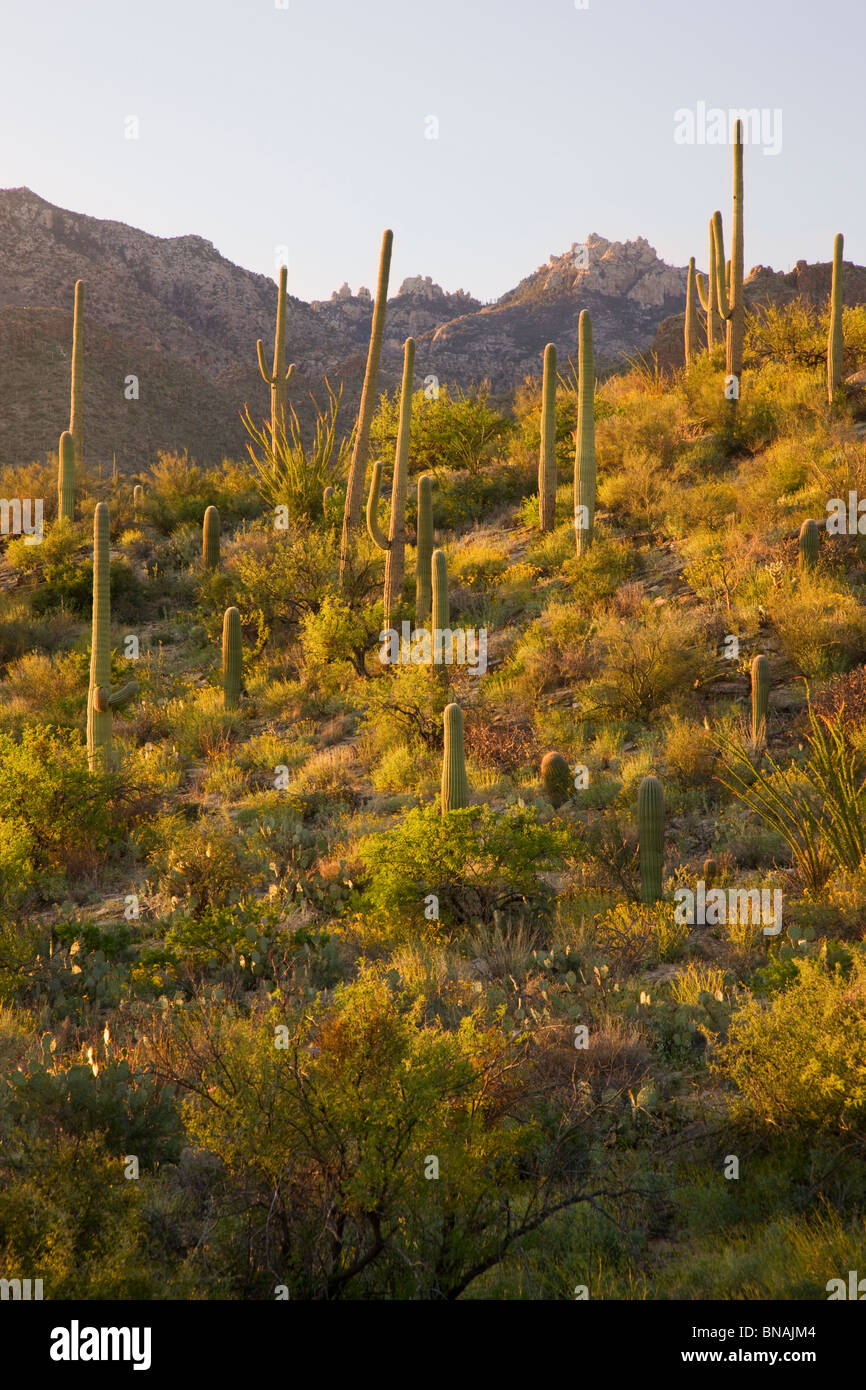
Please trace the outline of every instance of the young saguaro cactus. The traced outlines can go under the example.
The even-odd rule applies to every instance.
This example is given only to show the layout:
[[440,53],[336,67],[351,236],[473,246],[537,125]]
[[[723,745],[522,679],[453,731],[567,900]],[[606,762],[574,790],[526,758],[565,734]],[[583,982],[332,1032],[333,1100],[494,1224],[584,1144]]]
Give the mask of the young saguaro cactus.
[[844,350],[842,290],[843,255],[843,234],[837,234],[834,241],[831,295],[830,300],[830,318],[827,354],[827,381],[828,400],[831,405],[842,378]]
[[136,484],[133,491],[133,501],[134,517],[139,520],[141,513],[141,508],[144,497],[144,489],[142,485]]
[[112,710],[123,705],[138,692],[138,682],[131,681],[112,693],[110,688],[111,676],[110,619],[110,563],[109,558],[110,522],[108,505],[101,502],[94,509],[93,597],[91,660],[87,709],[87,740],[88,762],[91,770],[108,770],[112,764]]
[[539,513],[540,528],[543,533],[553,531],[555,524],[555,505],[557,482],[556,441],[556,397],[557,357],[555,344],[549,343],[544,349],[541,407],[538,481]]
[[286,367],[286,323],[287,267],[281,266],[280,270],[273,364],[270,370],[266,369],[262,340],[257,340],[258,363],[263,380],[270,386],[271,400],[271,430],[274,437],[285,428],[286,411],[288,400],[288,382],[294,372],[294,363]]
[[718,298],[716,272],[716,259],[714,245],[714,222],[712,217],[709,222],[709,266],[707,279],[700,273],[696,274],[696,288],[701,307],[706,315],[707,349],[710,354],[713,350],[720,327],[716,304]]
[[386,230],[383,236],[366,368],[353,451],[347,480],[340,559],[340,576],[342,582],[348,561],[352,535],[359,527],[369,448],[370,429],[377,402],[377,383],[383,336],[393,238],[392,230]]
[[73,338],[70,395],[70,420],[69,429],[74,441],[74,452],[76,468],[80,475],[83,469],[84,453],[83,386],[84,285],[80,280],[75,283],[74,297]]
[[404,345],[404,359],[394,473],[392,485],[389,533],[385,536],[378,523],[378,510],[381,470],[380,462],[374,463],[367,509],[367,523],[371,538],[386,554],[384,593],[384,621],[386,629],[390,627],[391,614],[399,602],[402,591],[405,551],[405,508],[408,478],[408,461],[415,348],[414,338],[407,338]]
[[418,477],[417,490],[417,526],[415,623],[418,628],[423,627],[430,615],[432,602],[432,558],[434,533],[432,503],[432,480],[429,474],[423,474]]
[[70,431],[64,431],[60,437],[58,453],[58,520],[74,521],[76,476],[74,439]]
[[688,264],[684,334],[684,354],[687,367],[698,351],[697,339],[698,329],[696,294],[696,281],[695,258],[691,257]]
[[444,641],[442,634],[450,628],[450,608],[448,586],[447,561],[443,550],[435,549],[431,558],[432,606],[432,643],[433,659],[434,663],[439,653],[440,660]]
[[557,809],[568,800],[572,789],[571,775],[568,763],[562,754],[556,751],[550,751],[545,754],[541,763],[541,779],[545,792],[553,807]]
[[242,680],[242,660],[241,623],[239,610],[233,606],[225,610],[222,637],[222,677],[224,697],[224,709],[229,710],[236,708],[239,702]]
[[767,656],[762,654],[754,657],[751,666],[751,737],[754,748],[762,748],[766,743],[766,731],[770,682],[770,666]]
[[458,704],[452,702],[447,705],[444,711],[444,746],[441,791],[441,808],[442,814],[465,807],[468,802],[468,785],[466,772],[464,746],[464,730],[462,710]]
[[591,319],[588,311],[582,310],[579,317],[578,384],[578,410],[574,478],[574,509],[577,556],[582,556],[593,542],[596,492],[596,467],[594,413],[594,398],[595,382]]
[[218,569],[220,564],[220,516],[217,508],[210,504],[205,511],[203,522],[203,561],[206,569]]
[[654,903],[661,898],[664,855],[664,801],[662,785],[655,776],[646,776],[640,784],[638,794],[639,861],[641,886],[641,901],[646,904]]
[[802,523],[799,533],[799,564],[801,569],[810,570],[814,568],[818,559],[820,540],[819,528],[813,519],[807,519]]
[[716,306],[718,314],[726,323],[726,375],[739,380],[742,370],[744,335],[744,246],[743,213],[744,186],[743,173],[743,128],[741,120],[737,120],[734,129],[734,148],[732,257],[727,275],[726,271],[721,213],[717,211],[713,218],[713,238],[716,269]]

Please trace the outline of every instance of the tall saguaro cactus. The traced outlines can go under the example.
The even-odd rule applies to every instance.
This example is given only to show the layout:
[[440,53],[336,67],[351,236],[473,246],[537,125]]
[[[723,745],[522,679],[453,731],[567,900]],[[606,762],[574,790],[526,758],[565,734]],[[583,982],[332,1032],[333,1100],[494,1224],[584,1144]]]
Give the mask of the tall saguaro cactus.
[[108,770],[112,764],[112,710],[121,706],[137,693],[139,683],[132,681],[112,693],[110,688],[111,676],[110,619],[110,562],[109,558],[110,522],[108,505],[101,502],[94,509],[93,595],[91,660],[87,709],[87,740],[88,762],[91,770]]
[[468,802],[468,786],[465,763],[463,715],[459,705],[453,702],[444,707],[444,747],[441,792],[441,811],[443,815],[453,810],[464,808]]
[[432,504],[432,480],[429,474],[423,474],[418,477],[417,490],[417,537],[416,560],[416,595],[415,618],[416,627],[422,628],[430,615],[432,600],[432,575],[431,570],[434,534]]
[[540,528],[543,533],[554,530],[557,478],[556,447],[556,416],[555,412],[556,396],[557,357],[555,344],[550,343],[545,346],[543,361],[538,479],[539,512]]
[[383,337],[393,238],[392,230],[386,230],[383,236],[376,293],[366,367],[353,451],[347,481],[340,558],[340,576],[342,582],[348,561],[352,535],[359,528],[369,449],[369,435],[376,404],[378,373]]
[[837,234],[834,240],[830,305],[830,318],[827,354],[827,380],[828,400],[831,405],[842,377],[844,351],[842,289],[843,251],[843,234]]
[[588,311],[582,310],[579,317],[578,382],[578,408],[574,478],[574,506],[577,556],[583,555],[593,543],[596,491],[596,472],[594,406],[595,382],[591,319]]
[[652,904],[661,898],[664,852],[664,801],[662,785],[655,776],[646,776],[639,785],[638,798],[639,862],[641,886],[641,901],[646,904]]
[[242,682],[242,662],[241,623],[239,610],[233,606],[225,610],[222,637],[222,675],[224,698],[224,709],[229,710],[236,708],[239,701]]
[[74,521],[76,475],[74,441],[72,434],[65,430],[60,437],[58,453],[58,520]]
[[706,282],[700,273],[696,274],[696,287],[701,306],[706,316],[707,350],[712,353],[720,327],[717,306],[718,294],[717,289],[715,244],[714,233],[714,218],[709,219],[709,266]]
[[447,561],[443,550],[435,549],[431,558],[432,614],[433,643],[435,648],[437,632],[443,632],[450,628],[450,608],[448,586]]
[[738,384],[742,369],[744,334],[744,235],[743,212],[744,190],[743,165],[743,124],[737,119],[734,130],[734,147],[732,255],[726,283],[723,231],[721,213],[717,211],[713,218],[713,235],[716,270],[716,307],[719,315],[726,323],[726,373],[728,377],[736,377]]
[[686,367],[697,353],[697,345],[698,323],[697,318],[695,258],[691,257],[688,264],[684,334],[684,352]]
[[378,523],[378,507],[381,471],[381,463],[374,464],[367,509],[368,530],[375,544],[386,552],[384,591],[384,621],[386,629],[390,627],[391,613],[399,602],[402,590],[405,558],[405,510],[408,476],[408,462],[415,349],[414,339],[407,338],[404,345],[404,360],[394,472],[392,484],[389,534],[385,537]]
[[206,569],[218,569],[220,564],[220,516],[218,510],[215,506],[209,505],[205,512],[203,522],[203,561]]
[[770,667],[768,658],[762,654],[754,657],[751,667],[751,731],[752,743],[756,750],[765,747],[770,683]]
[[284,429],[288,399],[288,382],[294,370],[294,363],[286,367],[286,323],[287,267],[283,265],[280,269],[273,364],[270,370],[266,369],[262,340],[257,340],[258,363],[263,380],[270,386],[271,402],[271,431],[274,438]]
[[80,475],[83,468],[84,450],[83,385],[84,284],[79,280],[75,284],[74,298],[73,339],[70,396],[70,420],[69,429],[74,441],[74,454],[76,468]]

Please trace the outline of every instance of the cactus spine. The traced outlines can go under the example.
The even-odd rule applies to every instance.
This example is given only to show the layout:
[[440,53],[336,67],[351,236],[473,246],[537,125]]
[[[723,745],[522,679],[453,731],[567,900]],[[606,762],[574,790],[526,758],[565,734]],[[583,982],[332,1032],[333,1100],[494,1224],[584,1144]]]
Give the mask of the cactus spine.
[[647,776],[641,782],[638,794],[639,860],[641,887],[641,901],[646,904],[652,904],[661,898],[664,851],[664,805],[663,790],[660,782],[655,776]]
[[814,568],[818,558],[820,539],[819,530],[815,520],[807,519],[802,524],[799,534],[799,562],[801,569],[810,570]]
[[460,706],[452,702],[447,705],[444,711],[444,747],[441,792],[441,808],[442,814],[465,807],[468,801],[468,787],[465,764],[463,715]]
[[831,405],[842,378],[844,349],[843,328],[842,284],[843,252],[843,234],[837,234],[834,240],[834,245],[830,307],[830,318],[827,354],[827,380],[828,400]]
[[222,677],[224,696],[224,709],[231,710],[238,706],[242,681],[242,657],[240,613],[236,606],[225,610],[222,637]]
[[697,353],[697,340],[698,330],[696,296],[696,281],[695,258],[691,256],[688,266],[686,297],[686,305],[684,331],[684,352],[686,367]]
[[751,734],[753,746],[757,749],[765,746],[770,679],[770,670],[768,658],[764,655],[756,655],[751,663]]
[[74,300],[73,335],[70,400],[70,420],[69,429],[74,441],[74,453],[76,469],[80,475],[83,469],[84,453],[84,433],[82,392],[83,388],[83,336],[84,290],[83,282],[79,280],[75,283]]
[[415,619],[416,627],[423,627],[431,613],[432,597],[432,563],[433,541],[432,480],[428,474],[423,474],[418,477],[417,492],[417,540],[416,563],[416,596]]
[[91,770],[108,770],[112,764],[112,710],[127,702],[138,691],[138,682],[132,681],[112,693],[110,687],[111,675],[110,620],[110,564],[109,557],[110,523],[108,505],[99,502],[94,511],[93,597],[91,660],[87,709],[87,740],[88,762]]
[[266,368],[262,340],[257,340],[258,363],[263,380],[270,386],[271,400],[271,428],[273,440],[284,430],[288,397],[288,382],[294,370],[294,363],[286,369],[286,323],[287,267],[281,266],[280,270],[273,364],[270,372]]
[[542,532],[553,531],[555,523],[555,505],[557,481],[556,442],[556,416],[555,412],[556,394],[557,359],[555,344],[549,343],[544,349],[541,407],[538,485],[540,528]]
[[220,518],[218,510],[215,506],[209,505],[205,512],[203,522],[203,561],[206,569],[217,569],[220,564]]
[[707,280],[700,274],[696,274],[696,287],[701,306],[706,316],[707,348],[709,353],[712,353],[720,326],[716,305],[718,299],[716,261],[714,245],[714,221],[712,217],[709,222],[709,266]]
[[579,317],[579,341],[578,364],[579,382],[574,479],[574,499],[576,546],[578,556],[583,555],[592,543],[594,530],[596,483],[595,435],[594,422],[594,394],[595,384],[591,319],[588,311],[582,310]]
[[58,519],[73,522],[75,510],[75,492],[76,476],[74,439],[70,431],[64,431],[60,437],[58,455]]
[[571,790],[571,776],[569,766],[563,755],[555,751],[550,751],[544,755],[541,764],[541,779],[545,792],[554,808],[557,809],[569,798]]
[[368,531],[375,544],[386,552],[384,592],[384,623],[386,628],[390,627],[391,614],[399,602],[402,591],[405,550],[405,508],[408,477],[408,461],[415,348],[414,338],[407,338],[404,345],[404,359],[394,473],[392,484],[389,532],[386,538],[378,523],[378,507],[381,471],[381,463],[374,464],[367,509]]
[[387,229],[383,236],[376,293],[372,319],[367,361],[354,445],[347,482],[340,556],[340,576],[342,582],[348,561],[352,533],[358,529],[360,518],[369,447],[370,429],[376,406],[378,372],[383,336],[393,238],[393,232]]

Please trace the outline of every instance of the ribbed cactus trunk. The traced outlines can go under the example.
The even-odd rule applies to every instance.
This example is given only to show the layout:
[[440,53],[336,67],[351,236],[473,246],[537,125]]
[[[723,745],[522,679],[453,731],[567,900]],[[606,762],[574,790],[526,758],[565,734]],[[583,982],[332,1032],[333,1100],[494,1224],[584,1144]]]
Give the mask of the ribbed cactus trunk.
[[638,801],[639,860],[641,888],[641,902],[651,904],[661,899],[664,856],[664,801],[662,785],[656,777],[648,776],[643,779],[639,787]]
[[136,484],[133,491],[133,509],[135,519],[140,519],[141,513],[141,507],[144,496],[144,490],[141,484]]
[[842,287],[843,259],[843,234],[837,234],[834,240],[831,295],[830,300],[830,318],[827,355],[827,382],[828,400],[831,405],[842,379],[844,350]]
[[578,557],[583,555],[593,542],[596,492],[596,473],[594,407],[595,382],[591,318],[587,310],[582,310],[579,319],[578,382],[578,408],[574,481],[574,497],[576,548]]
[[442,641],[441,634],[450,628],[450,608],[448,588],[447,562],[444,551],[436,548],[431,557],[432,604],[432,633],[434,653]]
[[236,708],[239,702],[242,682],[242,654],[240,613],[236,606],[225,610],[222,637],[222,677],[224,697],[224,709],[229,710]]
[[263,379],[270,387],[271,417],[271,431],[274,438],[285,431],[285,427],[288,399],[288,382],[294,370],[294,365],[286,366],[286,312],[287,290],[287,266],[280,267],[273,364],[270,370],[266,368],[262,340],[257,340],[257,354],[260,371]]
[[770,667],[768,659],[765,655],[758,655],[753,660],[751,667],[751,734],[753,746],[758,750],[766,745],[766,731],[770,682]]
[[75,283],[74,300],[73,337],[70,398],[70,420],[69,429],[74,441],[74,451],[76,470],[81,475],[84,463],[84,420],[83,407],[84,289],[83,282],[79,280]]
[[695,258],[691,257],[688,264],[684,334],[684,354],[686,367],[698,352],[698,322],[697,315]]
[[696,274],[696,287],[701,306],[706,316],[707,352],[712,352],[720,332],[720,322],[716,306],[718,300],[715,245],[714,234],[714,219],[709,219],[709,264],[707,280],[700,274]]
[[91,770],[108,770],[112,765],[112,710],[126,703],[138,690],[138,682],[131,681],[116,691],[111,692],[110,597],[110,521],[108,505],[99,502],[94,511],[93,595],[91,660],[87,709],[87,739],[88,761]]
[[801,569],[810,570],[814,568],[818,559],[820,540],[820,535],[818,527],[815,521],[811,519],[807,519],[802,523],[799,534],[799,564]]
[[408,478],[408,461],[415,348],[414,339],[408,338],[404,345],[404,361],[394,473],[392,485],[389,532],[386,538],[378,522],[378,510],[381,469],[381,463],[374,464],[367,509],[368,530],[372,539],[386,554],[384,590],[384,621],[386,629],[391,627],[391,615],[401,599],[405,559],[405,508]]
[[569,766],[563,755],[555,751],[550,751],[544,755],[541,764],[541,779],[545,792],[554,808],[558,809],[569,797],[572,789],[572,782]]
[[417,526],[415,623],[417,628],[423,628],[431,614],[432,598],[432,558],[434,533],[432,503],[432,481],[429,475],[423,474],[418,477],[417,490]]
[[735,122],[733,196],[733,224],[729,287],[729,314],[727,320],[726,353],[726,374],[739,380],[742,370],[744,335],[744,234],[743,207],[744,186],[743,171],[743,128],[741,119]]
[[549,342],[544,349],[541,407],[538,480],[539,514],[541,532],[551,532],[555,525],[555,505],[557,485],[556,440],[556,401],[557,357],[555,345]]
[[58,519],[74,522],[76,476],[74,439],[70,431],[64,431],[60,437],[58,453]]
[[441,792],[441,808],[442,814],[465,807],[468,803],[468,787],[465,762],[463,714],[459,705],[452,702],[447,705],[444,711],[444,747]]
[[203,522],[203,561],[206,569],[218,569],[220,564],[220,518],[218,510],[215,506],[209,505],[205,512]]
[[383,336],[393,238],[393,232],[387,229],[383,236],[369,347],[354,445],[347,482],[340,556],[340,576],[342,582],[348,562],[353,535],[359,528],[369,450],[369,438],[372,419],[376,408],[378,375]]

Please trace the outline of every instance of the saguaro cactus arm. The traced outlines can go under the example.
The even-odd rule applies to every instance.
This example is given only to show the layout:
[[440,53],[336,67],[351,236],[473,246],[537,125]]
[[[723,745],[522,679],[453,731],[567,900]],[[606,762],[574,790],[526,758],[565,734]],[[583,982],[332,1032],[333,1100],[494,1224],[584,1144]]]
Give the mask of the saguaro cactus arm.
[[139,682],[134,680],[125,684],[112,692],[108,687],[96,687],[94,691],[94,706],[99,713],[107,713],[112,709],[121,707],[128,702],[139,692]]
[[373,464],[371,480],[367,504],[366,516],[369,535],[375,544],[384,551],[389,550],[391,542],[382,529],[378,519],[378,512],[380,493],[382,463],[380,459]]

